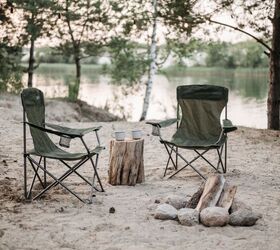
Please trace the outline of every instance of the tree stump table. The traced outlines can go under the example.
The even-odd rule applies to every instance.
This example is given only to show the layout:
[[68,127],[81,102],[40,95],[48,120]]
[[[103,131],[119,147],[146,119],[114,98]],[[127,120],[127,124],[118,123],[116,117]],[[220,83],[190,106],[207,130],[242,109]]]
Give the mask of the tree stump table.
[[122,141],[110,140],[110,152],[109,175],[109,183],[112,185],[126,185],[133,186],[137,183],[141,183],[144,182],[144,164],[143,159],[144,139],[139,139],[135,140],[126,140]]

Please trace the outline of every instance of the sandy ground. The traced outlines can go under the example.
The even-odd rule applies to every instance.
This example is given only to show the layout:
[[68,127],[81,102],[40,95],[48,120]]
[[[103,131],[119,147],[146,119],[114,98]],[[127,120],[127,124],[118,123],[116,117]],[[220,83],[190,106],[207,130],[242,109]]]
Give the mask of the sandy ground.
[[[102,123],[89,123],[71,122],[66,124],[71,127],[85,127],[94,125],[103,125],[99,135],[107,149],[102,152],[99,167],[99,171],[106,193],[97,193],[93,205],[87,205],[80,202],[61,188],[57,188],[48,193],[44,199],[29,203],[24,201],[23,192],[22,123],[21,125],[22,113],[19,98],[0,95],[0,249],[105,249],[109,250],[128,249],[241,249],[280,249],[280,132],[253,129],[240,127],[237,131],[230,134],[229,139],[228,171],[225,175],[226,179],[238,186],[237,197],[264,216],[252,227],[236,227],[228,226],[220,228],[208,228],[201,225],[190,227],[183,226],[174,221],[161,221],[153,218],[153,214],[156,207],[155,199],[163,200],[166,196],[174,194],[184,196],[187,200],[195,192],[201,183],[201,179],[190,170],[183,171],[172,179],[163,179],[162,176],[167,156],[162,145],[159,144],[157,138],[150,136],[150,127],[144,123],[128,123],[124,122]],[[108,149],[112,128],[130,130],[137,127],[144,131],[145,147],[144,157],[146,182],[133,187],[125,186],[112,186],[107,183],[109,154]],[[76,178],[70,186],[84,196],[89,196],[89,189]],[[206,176],[214,172],[202,162],[198,162],[197,165]],[[64,166],[58,167],[55,161],[49,161],[50,165],[57,174]],[[72,145],[75,151],[83,150],[81,144],[73,140]],[[90,176],[90,165],[86,164],[81,171],[87,176]],[[93,145],[95,137],[87,136],[88,142]],[[170,136],[174,128],[170,128],[164,132]],[[110,207],[115,207],[116,213],[109,213]],[[54,112],[68,112],[64,109]],[[51,122],[54,116],[48,115]],[[60,119],[62,114],[56,113]],[[192,155],[187,150],[186,155]],[[70,184],[71,179],[65,182]]]

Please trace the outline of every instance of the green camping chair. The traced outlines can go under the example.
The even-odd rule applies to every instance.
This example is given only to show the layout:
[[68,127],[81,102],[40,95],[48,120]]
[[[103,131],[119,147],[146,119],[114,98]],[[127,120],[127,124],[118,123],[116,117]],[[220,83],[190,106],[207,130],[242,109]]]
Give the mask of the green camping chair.
[[[24,148],[24,194],[26,199],[34,200],[41,197],[49,190],[59,184],[82,202],[92,203],[93,190],[103,192],[104,190],[97,171],[99,153],[105,148],[100,145],[100,141],[98,135],[98,130],[102,127],[94,127],[83,129],[73,129],[56,125],[45,123],[45,110],[44,97],[42,92],[35,88],[27,88],[22,91],[21,96],[23,108],[23,126]],[[89,199],[83,199],[75,192],[70,189],[63,181],[72,174],[75,174],[91,187],[91,194]],[[81,153],[70,153],[55,145],[48,135],[47,133],[60,136],[59,144],[65,147],[69,147],[71,138],[79,138],[85,149],[85,152]],[[47,167],[47,159],[59,160],[66,168],[66,170],[60,177],[56,177]],[[88,161],[92,164],[93,180],[90,181],[79,173],[77,170]],[[90,132],[94,132],[95,133],[98,145],[92,150],[89,149],[84,139],[84,135]],[[33,140],[34,149],[27,151],[27,140],[26,125],[29,125],[30,129],[30,133]],[[34,172],[31,184],[28,185],[27,166],[27,160],[29,161],[31,168]],[[43,189],[33,197],[32,196],[33,186],[37,179]],[[54,180],[52,183],[48,184],[46,179],[47,175]],[[69,165],[68,161],[78,161],[72,166]],[[97,179],[97,185],[95,185],[95,179]],[[28,123],[26,120],[27,116]],[[40,177],[40,172],[42,173]]]
[[[228,89],[223,87],[210,85],[187,85],[185,86],[177,86],[177,118],[167,120],[160,122],[146,122],[154,127],[152,134],[159,137],[160,141],[164,146],[169,156],[167,162],[164,173],[164,177],[171,161],[176,171],[168,178],[170,178],[177,174],[184,169],[189,166],[199,175],[205,179],[205,178],[199,170],[193,166],[193,162],[200,158],[206,162],[218,172],[220,172],[219,167],[221,166],[224,173],[226,173],[227,167],[227,133],[237,129],[227,118]],[[160,129],[171,125],[177,122],[177,129],[171,140],[166,140],[162,137]],[[210,150],[215,150],[217,153],[218,161],[216,165],[210,162],[204,155]],[[179,149],[187,149],[192,150],[196,153],[196,157],[189,161],[179,152]],[[223,121],[223,126],[221,126],[220,119],[221,113],[225,107],[225,118]],[[178,170],[178,157],[184,161],[185,165]],[[224,152],[224,162],[222,158]]]

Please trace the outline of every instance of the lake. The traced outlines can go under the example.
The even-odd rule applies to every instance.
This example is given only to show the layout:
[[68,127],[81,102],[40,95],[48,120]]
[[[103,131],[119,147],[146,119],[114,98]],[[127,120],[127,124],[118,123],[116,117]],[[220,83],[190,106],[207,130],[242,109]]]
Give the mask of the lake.
[[[197,84],[211,84],[229,87],[228,118],[232,120],[234,124],[257,128],[266,128],[267,124],[267,114],[266,102],[268,90],[268,71],[264,69],[256,70],[243,69],[231,70],[218,69],[190,68],[191,69],[176,71],[167,71],[163,74],[157,74],[152,91],[149,112],[148,110],[147,119],[163,119],[175,117],[176,111],[176,87],[180,85]],[[130,121],[135,121],[139,120],[141,114],[145,85],[133,86],[131,87],[113,84],[108,76],[102,75],[100,66],[90,65],[83,65],[80,91],[79,98],[94,106],[104,108],[117,115],[124,117]],[[34,87],[37,87],[43,91],[46,97],[66,97],[68,94],[68,85],[73,81],[75,74],[75,69],[74,65],[52,64],[42,64],[36,72],[34,78]]]

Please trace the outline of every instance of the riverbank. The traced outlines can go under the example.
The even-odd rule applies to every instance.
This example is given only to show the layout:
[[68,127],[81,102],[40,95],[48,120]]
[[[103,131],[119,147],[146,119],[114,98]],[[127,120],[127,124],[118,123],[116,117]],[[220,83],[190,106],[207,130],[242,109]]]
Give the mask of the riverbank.
[[[62,189],[57,188],[47,194],[44,199],[30,203],[24,202],[23,195],[22,122],[22,112],[19,98],[9,95],[0,95],[0,221],[0,249],[98,249],[102,250],[141,249],[200,249],[233,249],[237,250],[250,249],[261,249],[278,250],[280,243],[279,237],[280,229],[280,171],[279,164],[280,132],[242,127],[235,132],[229,134],[228,171],[224,178],[238,186],[236,197],[243,201],[263,216],[254,227],[236,227],[228,226],[221,228],[208,228],[201,225],[190,227],[180,225],[174,221],[162,221],[154,219],[153,215],[157,205],[154,201],[161,200],[170,195],[178,195],[189,199],[199,186],[202,180],[190,169],[183,171],[172,179],[162,179],[163,172],[167,156],[162,146],[155,137],[150,136],[151,128],[143,122],[131,123],[122,121],[116,122],[84,122],[85,117],[79,118],[83,122],[78,122],[74,116],[69,121],[69,114],[62,115],[68,108],[69,103],[64,104],[63,112],[55,105],[49,104],[47,110],[51,109],[52,115],[47,113],[47,120],[75,128],[101,125],[100,136],[102,144],[107,148],[100,155],[99,171],[106,193],[97,193],[92,205],[86,205],[81,203]],[[112,186],[108,184],[109,141],[113,129],[121,129],[129,131],[135,128],[143,129],[145,144],[144,149],[145,183],[139,184],[133,187],[125,186]],[[84,195],[88,195],[89,191],[85,185],[77,185],[73,188]],[[205,175],[213,173],[203,162],[199,162],[198,166]],[[75,151],[82,151],[82,146],[74,141],[72,145]],[[173,135],[174,127],[170,127],[165,132],[167,136]],[[90,165],[86,165],[84,172],[86,176],[90,174]],[[89,144],[95,143],[93,137],[88,136]],[[108,213],[111,207],[115,207],[115,213]],[[55,172],[60,172],[58,167]],[[52,166],[57,166],[52,162]]]
[[[46,112],[46,120],[57,122],[101,122],[99,121],[108,122],[121,120],[120,118],[114,115],[103,109],[92,106],[83,101],[79,100],[76,102],[71,102],[64,98],[53,98],[45,100]],[[7,93],[0,93],[0,109],[7,111],[5,116],[9,115],[12,120],[21,121],[22,117],[22,109],[20,97],[21,96]]]

